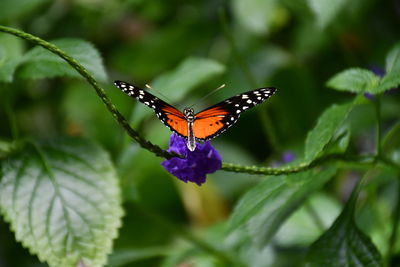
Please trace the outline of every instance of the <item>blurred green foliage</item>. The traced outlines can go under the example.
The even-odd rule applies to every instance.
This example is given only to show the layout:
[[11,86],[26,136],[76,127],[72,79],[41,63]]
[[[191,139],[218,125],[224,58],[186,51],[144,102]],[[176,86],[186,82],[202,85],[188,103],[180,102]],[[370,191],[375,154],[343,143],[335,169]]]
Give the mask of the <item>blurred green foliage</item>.
[[[180,107],[196,104],[197,110],[254,87],[271,86],[278,88],[277,94],[264,104],[244,114],[234,127],[213,141],[225,161],[246,165],[271,166],[281,168],[302,166],[311,162],[316,167],[303,172],[276,176],[254,175],[221,171],[208,176],[207,183],[201,187],[183,183],[168,174],[160,165],[161,160],[129,138],[82,76],[62,59],[43,48],[0,31],[0,253],[0,266],[93,266],[108,266],[262,266],[303,266],[307,261],[314,266],[400,266],[400,240],[398,232],[400,217],[400,126],[399,122],[400,46],[399,42],[400,2],[396,0],[336,0],[160,1],[129,0],[119,1],[93,0],[0,0],[0,25],[17,28],[51,42],[81,63],[104,89],[112,102],[137,131],[152,142],[166,149],[170,133],[146,107],[124,95],[112,85],[113,80],[123,80],[143,87],[147,83],[160,92],[159,96]],[[227,86],[198,104],[197,100],[221,84]],[[289,163],[282,158],[286,151],[293,153],[296,159]],[[360,191],[352,190],[361,179]],[[49,214],[59,215],[53,222]],[[52,202],[52,189],[57,192]]]

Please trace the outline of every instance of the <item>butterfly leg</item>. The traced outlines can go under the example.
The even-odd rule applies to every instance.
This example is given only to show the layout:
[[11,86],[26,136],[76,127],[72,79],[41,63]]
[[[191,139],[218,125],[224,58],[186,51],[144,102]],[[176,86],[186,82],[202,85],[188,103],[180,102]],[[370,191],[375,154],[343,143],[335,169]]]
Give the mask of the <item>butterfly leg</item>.
[[188,130],[187,145],[188,149],[193,152],[195,149],[196,148],[195,135],[193,131],[193,122],[188,122]]

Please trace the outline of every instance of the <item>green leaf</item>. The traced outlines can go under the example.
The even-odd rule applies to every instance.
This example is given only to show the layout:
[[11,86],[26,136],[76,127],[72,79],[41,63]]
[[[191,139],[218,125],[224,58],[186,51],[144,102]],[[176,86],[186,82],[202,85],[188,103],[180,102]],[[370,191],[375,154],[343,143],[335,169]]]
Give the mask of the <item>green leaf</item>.
[[395,88],[400,85],[400,43],[398,44],[397,44],[391,49],[386,58],[386,73],[384,77],[383,77],[379,86],[370,92],[375,94],[380,93],[381,93],[389,89]]
[[339,73],[334,76],[327,82],[327,86],[340,91],[345,91],[357,93],[362,93],[366,91],[370,92],[379,85],[380,78],[370,71],[365,69],[357,68],[350,68]]
[[117,235],[117,230],[121,223],[122,210],[117,175],[107,154],[98,147],[85,140],[62,140],[52,143],[26,146],[25,149],[4,161],[2,166],[3,178],[0,184],[0,208],[6,219],[11,225],[17,239],[42,261],[46,261],[50,266],[65,267],[74,267],[80,262],[92,267],[105,265],[107,254],[111,251],[112,241]]
[[[24,56],[24,61],[18,74],[24,78],[31,78],[35,79],[48,78],[59,76],[65,76],[83,78],[80,74],[61,58],[58,56],[41,47],[36,47],[28,51]],[[81,64],[97,79],[103,82],[107,80],[107,75],[104,68],[101,56],[95,47],[91,44],[83,40],[77,39],[58,39],[51,42],[72,57],[74,58]]]
[[283,223],[304,201],[308,197],[330,179],[336,173],[336,167],[332,166],[323,170],[319,170],[315,169],[299,173],[287,175],[265,177],[264,181],[252,189],[243,196],[235,208],[229,222],[231,231],[235,230],[242,231],[243,225],[249,231],[256,243],[260,246],[265,246]]
[[[1,159],[6,158],[8,154],[12,153],[12,150],[15,149],[15,143],[10,142],[0,139],[0,162],[1,160]],[[1,171],[0,173],[0,182],[1,180]],[[1,168],[1,164],[0,166]]]
[[[342,210],[342,207],[336,198],[326,193],[315,192],[307,201],[307,203],[297,210],[282,226],[274,238],[274,245],[285,247],[307,247],[314,241],[324,232],[321,228],[326,228],[333,223]],[[315,212],[315,217],[311,214]]]
[[397,122],[389,129],[384,138],[382,141],[382,150],[386,153],[388,153],[396,149],[400,148],[400,122]]
[[179,64],[177,68],[167,73],[161,75],[152,82],[152,86],[162,92],[173,100],[180,100],[187,92],[214,77],[221,74],[225,71],[225,66],[215,60],[196,57],[189,57]]
[[353,103],[346,103],[348,104],[337,105],[335,104],[325,110],[323,114],[319,118],[315,127],[308,133],[305,144],[305,157],[308,162],[316,158],[321,153],[332,138],[338,128],[345,119],[353,107]]
[[316,24],[322,29],[326,27],[329,23],[331,23],[346,2],[345,0],[307,0],[307,2],[310,8],[314,14],[316,18]]
[[308,256],[309,266],[324,266],[328,267],[353,266],[382,266],[381,257],[378,251],[368,236],[365,235],[357,226],[354,220],[354,211],[356,199],[356,195],[353,191],[353,195],[342,212],[332,225],[310,248],[309,254]]
[[24,15],[30,12],[41,5],[49,1],[50,0],[17,0],[19,1],[11,0],[1,0],[0,9],[0,21],[15,19]]
[[23,45],[20,39],[9,34],[0,33],[0,81],[7,82],[12,82],[15,70],[17,67],[22,57]]
[[269,32],[272,26],[275,22],[280,20],[280,16],[283,16],[280,11],[278,7],[277,0],[248,0],[246,1],[236,0],[232,2],[234,14],[238,22],[242,25],[248,30],[256,34],[264,34]]
[[349,144],[350,140],[350,127],[349,125],[345,123],[341,128],[340,126],[332,137],[330,141],[326,146],[324,149],[324,153],[328,154],[341,153],[345,152]]
[[400,71],[400,43],[398,43],[390,50],[386,58],[386,73],[390,73],[395,72],[399,73]]

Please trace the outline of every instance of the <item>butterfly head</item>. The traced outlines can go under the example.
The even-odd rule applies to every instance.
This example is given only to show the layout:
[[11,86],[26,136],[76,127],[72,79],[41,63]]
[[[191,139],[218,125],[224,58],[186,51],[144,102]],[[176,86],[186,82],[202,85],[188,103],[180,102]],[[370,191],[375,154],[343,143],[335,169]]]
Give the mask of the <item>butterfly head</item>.
[[185,108],[183,112],[188,122],[193,122],[194,120],[194,112],[193,108]]

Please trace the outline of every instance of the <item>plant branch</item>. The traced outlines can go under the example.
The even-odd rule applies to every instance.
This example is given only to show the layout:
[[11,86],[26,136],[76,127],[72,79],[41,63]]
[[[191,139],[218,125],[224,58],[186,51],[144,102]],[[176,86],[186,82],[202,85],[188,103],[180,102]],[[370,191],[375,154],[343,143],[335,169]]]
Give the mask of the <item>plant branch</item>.
[[263,167],[251,166],[246,166],[229,163],[223,163],[222,170],[240,173],[259,174],[276,176],[277,175],[282,175],[301,172],[305,171],[317,166],[322,165],[328,162],[337,161],[342,161],[346,163],[354,163],[366,165],[372,165],[375,161],[375,156],[352,156],[341,154],[330,154],[316,159],[310,162],[301,163],[295,166],[290,166],[278,168]]
[[310,200],[306,201],[304,206],[308,214],[318,228],[321,232],[321,233],[325,231],[326,230],[326,226],[325,226],[323,221],[314,207]]
[[117,121],[127,132],[129,136],[137,142],[144,148],[152,152],[159,157],[168,158],[180,156],[174,153],[170,153],[162,149],[158,146],[153,144],[142,137],[138,132],[131,128],[128,122],[112,103],[110,99],[107,96],[104,90],[100,87],[98,83],[92,75],[76,60],[67,54],[56,46],[40,38],[19,30],[7,27],[0,25],[0,31],[3,32],[8,33],[40,46],[64,59],[67,63],[85,78],[88,82],[95,90],[97,94],[102,100],[106,107]]
[[376,95],[375,108],[377,123],[377,128],[376,147],[376,151],[377,155],[382,155],[382,132],[381,113],[381,95],[379,94],[377,95]]

